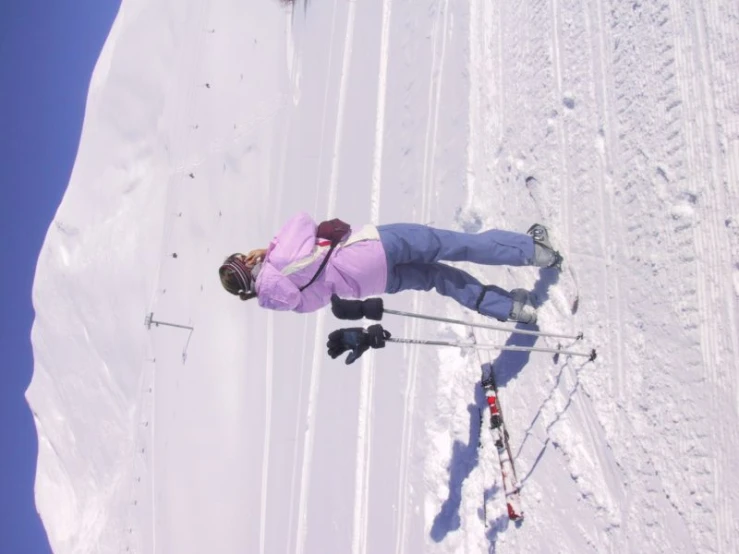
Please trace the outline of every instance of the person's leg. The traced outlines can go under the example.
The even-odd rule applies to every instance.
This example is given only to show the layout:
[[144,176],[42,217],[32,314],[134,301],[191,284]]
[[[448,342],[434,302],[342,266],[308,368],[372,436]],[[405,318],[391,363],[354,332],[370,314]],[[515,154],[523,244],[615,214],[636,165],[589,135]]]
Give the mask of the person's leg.
[[423,225],[402,223],[377,226],[387,256],[389,269],[396,264],[417,263],[433,263],[441,261],[466,261],[480,264],[520,266],[532,265],[534,261],[534,241],[531,235],[499,230],[490,230],[475,234],[437,229]]
[[391,294],[406,290],[420,290],[427,291],[434,289],[440,294],[452,298],[462,305],[483,315],[496,318],[501,321],[507,321],[513,309],[513,299],[511,294],[499,287],[483,285],[471,275],[459,269],[440,263],[427,264],[413,263],[398,264],[388,271],[388,279],[386,292]]

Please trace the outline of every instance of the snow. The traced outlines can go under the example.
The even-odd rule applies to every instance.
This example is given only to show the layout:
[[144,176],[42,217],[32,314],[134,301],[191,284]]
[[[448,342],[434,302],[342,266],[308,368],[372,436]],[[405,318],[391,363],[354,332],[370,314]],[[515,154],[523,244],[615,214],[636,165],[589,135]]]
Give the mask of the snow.
[[[73,175],[40,254],[34,290],[34,377],[28,392],[39,436],[36,501],[55,552],[260,553],[696,552],[739,553],[739,55],[739,4],[723,0],[638,2],[386,0],[379,2],[297,2],[293,9],[278,2],[124,0],[92,79],[83,132]],[[236,301],[221,289],[215,270],[228,253],[264,246],[284,220],[299,210],[355,223],[411,221],[472,232],[491,227],[523,231],[534,221],[545,221],[566,262],[562,274],[525,268],[463,266],[491,284],[533,288],[544,302],[539,312],[542,330],[586,335],[574,349],[598,348],[597,361],[536,353],[488,352],[392,343],[349,366],[324,354],[327,332],[346,325],[325,310],[309,315],[270,312]],[[497,460],[487,430],[480,427],[480,361],[494,361],[527,517],[519,526],[507,521]],[[385,298],[387,308],[484,322],[435,294],[405,293]],[[469,340],[466,328],[389,315],[382,324],[397,337]],[[556,347],[559,341],[477,329],[478,342]],[[150,312],[155,320],[193,327],[143,326]]]

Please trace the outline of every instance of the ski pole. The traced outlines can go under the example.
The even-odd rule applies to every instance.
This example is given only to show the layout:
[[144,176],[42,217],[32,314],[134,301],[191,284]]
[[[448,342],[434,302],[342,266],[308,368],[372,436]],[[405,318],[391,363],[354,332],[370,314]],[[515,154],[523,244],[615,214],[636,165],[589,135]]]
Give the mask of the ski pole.
[[448,346],[464,348],[471,348],[481,350],[515,351],[522,352],[543,352],[574,356],[585,357],[590,361],[595,361],[597,354],[594,348],[588,353],[562,349],[516,346],[512,346],[485,344],[455,342],[449,341],[411,339],[390,337],[385,339],[388,342],[419,344],[438,346]]
[[553,333],[542,331],[532,331],[489,324],[473,323],[457,319],[426,315],[394,310],[384,308],[384,304],[381,298],[373,298],[362,300],[341,299],[334,293],[331,298],[331,306],[332,312],[336,318],[354,320],[365,318],[380,321],[384,313],[402,316],[462,325],[470,327],[499,330],[515,334],[539,336],[575,340],[575,341],[583,339],[583,332],[576,335]]
[[538,331],[533,331],[488,324],[466,322],[466,321],[441,317],[406,312],[388,309],[383,309],[384,313],[408,317],[437,321],[454,324],[465,325],[471,327],[481,328],[505,331],[515,334],[549,337],[576,340],[582,340],[584,336],[582,332],[577,335],[572,335],[560,334]]

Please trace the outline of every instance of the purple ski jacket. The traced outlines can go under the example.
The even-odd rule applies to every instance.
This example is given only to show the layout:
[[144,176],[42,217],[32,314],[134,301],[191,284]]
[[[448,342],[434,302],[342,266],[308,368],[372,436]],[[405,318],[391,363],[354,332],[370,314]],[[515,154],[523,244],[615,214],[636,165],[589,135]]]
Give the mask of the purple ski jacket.
[[270,243],[256,281],[257,298],[261,307],[277,310],[292,310],[298,312],[309,312],[314,311],[330,303],[330,298],[333,293],[345,298],[360,298],[384,293],[387,279],[387,263],[385,253],[376,227],[370,224],[354,230],[335,248],[321,274],[313,283],[301,292],[299,288],[309,282],[315,275],[330,247],[330,242],[316,238],[317,224],[308,214],[301,212],[287,221]]

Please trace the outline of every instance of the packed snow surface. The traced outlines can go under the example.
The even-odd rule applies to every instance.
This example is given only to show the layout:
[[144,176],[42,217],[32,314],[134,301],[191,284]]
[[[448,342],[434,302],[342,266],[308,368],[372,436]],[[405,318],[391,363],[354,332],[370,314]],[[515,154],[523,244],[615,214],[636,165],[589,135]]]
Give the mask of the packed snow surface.
[[[124,0],[92,78],[83,132],[73,175],[40,254],[34,290],[34,377],[28,393],[39,434],[36,502],[56,553],[342,553],[361,554],[602,552],[737,553],[739,547],[739,3],[731,0],[607,1],[297,0],[293,7],[276,1]],[[535,221],[544,222],[565,258],[564,271],[461,265],[489,284],[533,288],[539,296],[541,330],[585,335],[582,341],[529,337],[388,315],[381,322],[395,337],[598,350],[595,359],[390,343],[350,366],[325,355],[327,333],[356,323],[336,320],[327,309],[311,315],[269,312],[224,293],[215,270],[227,254],[265,246],[284,221],[301,209],[319,220],[337,216],[354,224],[416,222],[470,232],[491,228],[525,231]],[[507,521],[496,452],[479,411],[485,406],[479,382],[481,361],[493,361],[522,492],[523,524]],[[485,319],[431,292],[385,296],[386,308],[484,323]]]

